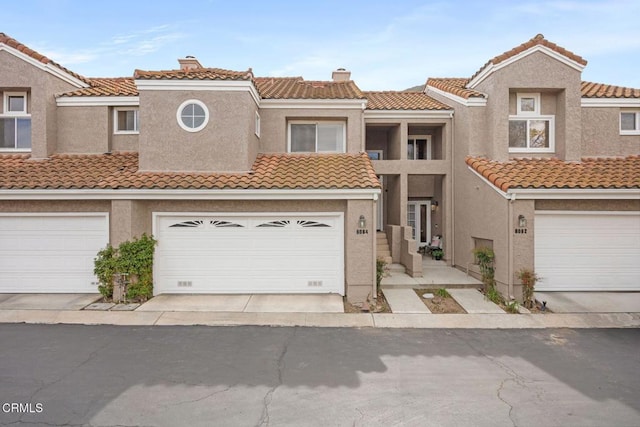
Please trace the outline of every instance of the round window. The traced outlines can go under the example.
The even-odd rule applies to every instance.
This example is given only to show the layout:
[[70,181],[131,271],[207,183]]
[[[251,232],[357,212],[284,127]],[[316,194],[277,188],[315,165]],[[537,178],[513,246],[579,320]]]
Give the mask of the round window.
[[181,104],[177,111],[177,120],[180,127],[189,132],[197,132],[203,129],[207,125],[209,118],[209,113],[205,104],[197,100],[187,100]]

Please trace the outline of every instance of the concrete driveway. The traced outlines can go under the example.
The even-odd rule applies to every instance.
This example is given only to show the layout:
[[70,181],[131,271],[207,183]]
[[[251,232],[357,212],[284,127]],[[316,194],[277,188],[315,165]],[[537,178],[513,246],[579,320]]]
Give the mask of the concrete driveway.
[[102,294],[0,294],[0,310],[80,310],[102,298]]
[[640,312],[640,292],[535,292],[535,297],[540,301],[547,301],[547,306],[553,313],[636,313]]

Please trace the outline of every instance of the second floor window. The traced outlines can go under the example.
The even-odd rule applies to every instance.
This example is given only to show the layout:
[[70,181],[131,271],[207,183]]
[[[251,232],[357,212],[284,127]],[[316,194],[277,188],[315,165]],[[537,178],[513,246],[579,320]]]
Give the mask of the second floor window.
[[289,152],[345,152],[346,131],[344,122],[308,122],[297,121],[289,123]]
[[622,111],[620,114],[620,135],[636,135],[640,134],[640,111]]
[[31,148],[31,117],[28,113],[27,104],[27,92],[3,92],[3,109],[0,115],[0,150],[23,151],[29,151]]
[[407,160],[431,160],[431,135],[425,135],[423,136],[408,136]]
[[540,94],[536,93],[517,93],[517,97],[516,115],[509,116],[509,152],[515,153],[534,152],[554,152],[555,116],[551,115],[541,115]]
[[139,132],[139,112],[137,108],[116,108],[114,115],[115,118],[114,123],[114,133],[119,134],[131,134]]

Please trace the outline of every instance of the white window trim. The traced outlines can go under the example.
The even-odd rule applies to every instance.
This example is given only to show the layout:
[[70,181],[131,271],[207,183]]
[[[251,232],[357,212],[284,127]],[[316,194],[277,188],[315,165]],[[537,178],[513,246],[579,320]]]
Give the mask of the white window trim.
[[[139,109],[130,107],[114,107],[113,129],[113,133],[118,135],[129,134],[139,134]],[[118,130],[118,111],[135,111],[136,113],[134,116],[134,124],[135,130],[131,131],[127,130]]]
[[256,110],[255,115],[255,135],[259,138],[260,138],[261,126],[261,119],[259,114]]
[[[27,106],[28,99],[27,92],[19,91],[21,92],[3,92],[3,116],[29,116],[28,111],[28,104]],[[9,96],[19,96],[24,98],[24,111],[9,111]]]
[[[414,140],[414,159],[409,159],[407,151],[407,160],[432,160],[432,135],[409,135],[407,141],[407,146],[411,140]],[[415,140],[419,139],[424,139],[427,141],[426,148],[426,155],[427,153],[426,159],[416,159],[415,156],[417,152],[415,144]],[[408,151],[408,146],[407,149]]]
[[[621,110],[619,116],[619,127],[620,135],[640,135],[640,110]],[[631,114],[635,114],[635,130],[622,130],[622,113]]]
[[523,116],[515,115],[509,115],[509,121],[527,121],[527,145],[529,142],[528,138],[529,132],[529,121],[538,120],[549,120],[549,147],[545,148],[534,148],[526,147],[522,148],[518,147],[509,147],[509,153],[555,153],[555,115],[547,115],[531,116],[527,115]]
[[[201,101],[194,99],[190,99],[183,102],[178,108],[176,114],[177,122],[180,127],[185,131],[193,133],[198,132],[205,128],[208,123],[210,116],[209,111],[206,105]],[[191,128],[185,125],[182,120],[181,114],[183,109],[190,104],[194,104],[198,105],[203,108],[205,115],[203,123],[199,126],[195,128]]]
[[[516,114],[519,116],[540,116],[540,93],[517,93],[516,98],[517,98],[516,109]],[[521,100],[524,98],[533,98],[535,103],[534,107],[534,111],[521,111]]]
[[[289,121],[287,127],[288,131],[287,140],[287,153],[305,153],[303,152],[291,152],[291,124],[313,124],[317,126],[319,124],[338,124],[342,125],[342,144],[341,151],[324,151],[320,153],[346,153],[346,121],[327,120],[329,121],[319,120],[312,121],[298,120],[292,120],[294,121]],[[316,127],[315,153],[318,153],[317,144],[317,129]]]

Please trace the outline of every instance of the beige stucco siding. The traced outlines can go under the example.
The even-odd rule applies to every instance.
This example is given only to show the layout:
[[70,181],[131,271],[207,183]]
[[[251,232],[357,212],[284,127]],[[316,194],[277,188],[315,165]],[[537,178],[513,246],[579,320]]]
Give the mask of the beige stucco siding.
[[640,154],[640,135],[620,135],[620,111],[637,111],[638,109],[625,109],[610,107],[604,108],[582,107],[582,152],[583,156],[622,156]]
[[105,106],[94,106],[90,107],[83,106],[79,107],[58,107],[58,142],[57,153],[103,153],[109,151],[108,140],[109,142],[109,125],[108,114],[109,108]]
[[111,208],[111,201],[87,201],[74,200],[48,201],[8,200],[2,200],[0,203],[0,212],[45,213],[49,212],[53,213],[76,212],[110,212]]
[[[258,139],[255,133],[255,114],[257,107],[249,92],[205,91],[169,91],[145,90],[140,92],[140,128],[139,143],[140,169],[147,171],[188,171],[231,172],[248,171],[253,163],[257,151]],[[187,132],[178,125],[176,114],[178,109],[183,102],[192,99],[198,100],[204,103],[209,111],[209,121],[205,128],[198,132]]]
[[535,210],[558,210],[581,211],[640,211],[640,200],[634,200],[535,200]]
[[475,89],[487,94],[488,98],[486,109],[487,118],[486,122],[488,151],[490,157],[499,161],[508,161],[508,138],[509,94],[520,91],[525,92],[541,92],[542,114],[554,112],[552,95],[555,97],[555,156],[567,160],[580,160],[581,124],[581,94],[580,90],[581,78],[580,72],[557,60],[541,52],[535,52],[495,72],[479,84]]
[[55,76],[5,51],[0,51],[0,90],[17,91],[29,91],[28,112],[31,116],[32,136],[32,154],[34,158],[44,158],[56,151],[57,127],[57,111],[55,95],[61,93],[72,90],[77,88]]
[[351,153],[363,152],[364,143],[362,109],[303,109],[273,108],[262,108],[260,114],[262,123],[259,152],[264,153],[283,153],[288,151],[288,122],[293,120],[312,121],[320,121],[324,120],[346,122],[346,152]]

